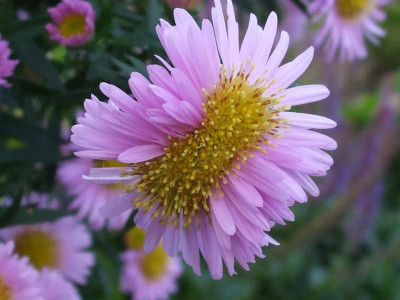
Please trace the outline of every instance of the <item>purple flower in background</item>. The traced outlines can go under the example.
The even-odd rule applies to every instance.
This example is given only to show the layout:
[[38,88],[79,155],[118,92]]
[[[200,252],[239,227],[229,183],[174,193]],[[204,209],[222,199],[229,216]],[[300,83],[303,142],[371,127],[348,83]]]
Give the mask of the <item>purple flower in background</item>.
[[11,86],[9,83],[6,79],[8,77],[12,75],[16,66],[19,62],[20,61],[16,60],[9,59],[11,52],[8,41],[2,40],[1,34],[0,37],[0,86],[10,87]]
[[327,58],[330,62],[337,54],[341,61],[353,61],[357,59],[363,59],[367,57],[367,48],[365,42],[365,38],[375,44],[379,44],[379,38],[385,36],[385,31],[377,24],[384,20],[386,15],[381,8],[389,2],[389,0],[315,0],[309,7],[310,13],[315,14],[317,20],[324,18],[324,23],[322,27],[316,35],[316,45],[324,48],[327,54]]
[[[90,225],[95,230],[99,230],[106,226],[107,219],[100,215],[99,208],[116,199],[128,188],[127,184],[116,184],[100,185],[94,182],[82,178],[83,175],[88,175],[91,168],[102,166],[117,166],[118,164],[114,162],[98,163],[88,159],[80,158],[63,162],[59,166],[57,173],[57,179],[66,187],[67,193],[75,197],[69,209],[78,209],[78,217],[83,218],[87,217]],[[108,230],[115,230],[121,229],[126,223],[131,213],[132,208],[108,220]]]
[[128,243],[131,248],[122,254],[123,265],[120,285],[122,290],[131,294],[133,299],[144,299],[149,300],[168,299],[169,295],[177,291],[177,286],[176,282],[182,271],[182,267],[179,258],[170,258],[160,245],[155,248],[153,252],[149,253],[145,253],[142,248],[143,246],[143,238],[145,234],[141,229],[136,227],[127,232],[129,242]]
[[77,47],[86,43],[93,35],[95,27],[95,14],[92,6],[89,2],[80,0],[64,0],[56,6],[48,9],[48,11],[52,19],[55,24],[50,23],[46,25],[46,28],[50,34],[50,39],[58,41],[63,45],[70,47]]
[[102,92],[111,99],[107,104],[94,97],[85,101],[86,113],[72,129],[72,141],[83,150],[76,152],[76,156],[102,160],[117,160],[130,166],[91,170],[90,177],[98,182],[131,184],[125,194],[102,209],[104,215],[113,216],[133,207],[138,209],[135,219],[136,224],[147,232],[144,250],[151,253],[162,240],[165,251],[173,257],[181,250],[184,260],[200,275],[200,252],[208,265],[212,277],[216,279],[223,277],[223,260],[230,275],[235,274],[234,264],[235,258],[244,269],[249,270],[248,263],[255,262],[255,256],[263,257],[262,247],[277,242],[265,233],[276,223],[284,225],[286,221],[295,220],[290,208],[295,202],[307,202],[306,191],[316,197],[320,191],[309,176],[324,176],[334,161],[323,150],[334,150],[337,146],[335,140],[309,129],[325,129],[335,127],[336,123],[324,117],[287,111],[291,106],[322,100],[330,94],[323,85],[308,85],[289,88],[307,69],[313,58],[313,47],[308,49],[291,62],[280,67],[288,48],[289,36],[284,31],[273,50],[278,23],[276,13],[271,13],[264,28],[260,27],[255,16],[251,15],[248,29],[240,48],[239,43],[239,28],[235,18],[232,1],[227,1],[227,23],[220,1],[216,0],[212,13],[212,22],[203,19],[201,29],[185,10],[178,9],[174,11],[176,25],[172,25],[163,20],[156,30],[172,64],[160,58],[165,67],[154,65],[147,66],[151,82],[139,73],[132,73],[129,84],[136,101],[117,87],[106,83],[100,85]]
[[[90,268],[94,265],[94,255],[86,249],[91,246],[91,237],[85,226],[74,216],[67,216],[59,219],[53,222],[48,222],[30,225],[19,225],[5,228],[0,231],[0,237],[6,241],[13,241],[15,245],[14,252],[21,256],[27,256],[31,264],[38,270],[48,269],[56,271],[63,275],[67,279],[84,285],[90,272]],[[50,201],[47,207],[43,201],[44,194],[39,197],[35,193],[33,197],[25,197],[23,201],[23,205],[36,204],[41,208],[54,209]]]
[[17,300],[22,299],[28,299],[47,300],[42,297],[41,290],[38,284],[38,272],[31,266],[30,266],[26,257],[19,258],[17,254],[13,254],[14,248],[14,243],[10,241],[6,243],[0,243],[0,299],[4,299],[6,300],[13,299]]
[[40,274],[38,284],[42,289],[42,293],[45,300],[77,300],[81,299],[76,289],[73,284],[72,284],[61,276],[58,272],[47,269],[43,269]]
[[292,0],[283,0],[279,2],[282,6],[284,16],[281,28],[289,33],[291,38],[291,42],[296,42],[304,40],[305,36],[306,36],[308,23],[308,18],[304,12],[295,4],[294,4]]

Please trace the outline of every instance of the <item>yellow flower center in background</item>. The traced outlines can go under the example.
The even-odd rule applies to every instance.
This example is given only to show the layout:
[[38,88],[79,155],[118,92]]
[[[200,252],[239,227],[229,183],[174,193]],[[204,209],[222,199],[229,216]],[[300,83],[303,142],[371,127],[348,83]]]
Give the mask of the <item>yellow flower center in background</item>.
[[353,20],[358,18],[368,11],[370,9],[371,5],[371,0],[336,0],[336,9],[338,14],[343,18],[349,20]]
[[169,260],[168,256],[161,246],[159,245],[154,251],[148,254],[144,254],[144,255],[140,263],[140,268],[143,274],[143,276],[149,280],[154,280],[158,279],[164,275],[167,269],[167,265]]
[[219,84],[209,92],[204,92],[207,99],[203,106],[205,114],[200,128],[188,134],[182,139],[170,138],[170,143],[165,149],[165,154],[152,160],[134,165],[136,169],[134,173],[142,177],[135,187],[144,194],[133,201],[137,208],[141,207],[146,211],[156,208],[153,217],[161,216],[161,224],[170,218],[168,225],[178,226],[178,216],[182,211],[184,216],[184,228],[191,224],[194,218],[197,222],[201,208],[209,213],[209,197],[213,191],[217,191],[221,196],[220,184],[227,182],[226,176],[234,172],[234,169],[240,169],[240,163],[245,163],[255,150],[266,152],[260,145],[270,143],[265,139],[265,134],[275,135],[276,129],[283,121],[277,114],[285,108],[272,108],[280,101],[276,96],[268,97],[262,96],[267,89],[264,80],[259,80],[253,85],[248,84],[248,76],[241,72],[235,77],[231,79],[221,67]]
[[57,266],[57,255],[58,251],[56,242],[54,238],[47,233],[40,230],[35,229],[23,232],[16,237],[15,244],[15,252],[20,256],[27,256],[33,266],[40,270],[45,267],[53,268]]
[[137,227],[133,227],[133,228],[126,232],[124,236],[124,240],[127,247],[128,247],[135,250],[141,250],[143,247],[145,239],[145,231]]
[[0,300],[12,300],[11,296],[10,289],[8,286],[0,276]]
[[[129,166],[128,164],[124,164],[118,161],[113,161],[109,160],[111,161],[98,161],[94,162],[94,167],[97,168],[110,168],[121,167],[125,167]],[[110,190],[119,191],[117,192],[125,191],[128,189],[128,185],[126,184],[106,184],[108,185],[103,185],[101,186],[105,187]]]
[[60,34],[67,38],[68,38],[74,35],[80,34],[84,34],[85,32],[85,27],[86,23],[85,20],[85,16],[80,14],[71,14],[63,19],[59,26]]

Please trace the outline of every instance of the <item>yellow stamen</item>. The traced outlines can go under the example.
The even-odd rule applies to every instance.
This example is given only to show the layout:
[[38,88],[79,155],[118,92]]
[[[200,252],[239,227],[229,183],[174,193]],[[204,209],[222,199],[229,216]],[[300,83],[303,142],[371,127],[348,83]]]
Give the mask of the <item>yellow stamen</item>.
[[372,0],[336,0],[336,8],[337,12],[343,19],[352,20],[356,19],[362,16],[363,15],[371,8],[372,4]]
[[135,250],[140,250],[143,248],[145,237],[145,231],[137,227],[134,227],[125,233],[124,238],[125,244],[126,246]]
[[85,20],[85,16],[80,14],[71,14],[63,19],[59,26],[60,34],[67,38],[68,38],[74,35],[80,34],[84,34],[85,32],[85,27],[86,23]]
[[265,152],[260,146],[269,142],[265,139],[266,134],[275,135],[274,131],[282,121],[277,115],[287,107],[275,108],[280,100],[275,96],[265,98],[264,94],[268,87],[264,80],[260,80],[253,84],[248,83],[249,75],[240,70],[235,77],[226,74],[225,68],[221,67],[219,82],[209,93],[204,90],[206,101],[203,105],[204,115],[201,127],[188,134],[182,139],[170,138],[170,143],[165,149],[165,154],[150,161],[134,164],[134,173],[141,176],[140,181],[136,184],[135,188],[144,195],[144,199],[134,200],[135,207],[140,207],[146,211],[155,210],[153,217],[161,216],[161,224],[167,221],[177,227],[179,215],[183,214],[183,228],[188,227],[194,219],[199,220],[198,215],[201,209],[209,213],[209,198],[213,189],[219,189],[220,185],[227,183],[226,176],[235,172],[245,160],[244,158],[252,156],[251,152],[258,151]]
[[3,279],[0,276],[0,300],[12,300],[9,286],[5,283]]
[[154,251],[148,254],[144,254],[144,255],[140,263],[140,267],[143,274],[148,280],[155,280],[163,276],[166,272],[169,259],[168,255],[159,244]]
[[15,252],[20,256],[27,256],[29,259],[31,264],[40,270],[44,267],[55,268],[58,263],[58,253],[57,244],[54,238],[47,233],[38,229],[33,229],[22,232],[18,235],[15,240]]

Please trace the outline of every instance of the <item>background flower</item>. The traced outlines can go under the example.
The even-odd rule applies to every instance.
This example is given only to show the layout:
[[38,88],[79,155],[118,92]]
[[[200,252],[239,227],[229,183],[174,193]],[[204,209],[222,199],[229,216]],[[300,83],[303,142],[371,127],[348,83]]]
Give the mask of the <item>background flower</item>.
[[81,299],[77,291],[73,285],[68,281],[61,276],[58,272],[47,270],[49,269],[43,269],[40,273],[38,283],[42,290],[43,295],[46,300],[58,299],[63,300],[76,300]]
[[124,190],[125,192],[126,186],[116,184],[102,185],[83,179],[82,176],[89,174],[89,170],[97,165],[91,160],[79,158],[61,163],[57,175],[59,180],[66,188],[69,194],[75,197],[69,208],[74,209],[78,209],[78,216],[81,218],[87,217],[92,228],[96,230],[103,228],[108,221],[108,229],[113,230],[121,229],[126,223],[133,210],[128,210],[119,215],[109,219],[108,220],[101,216],[99,209],[108,203],[117,199]]
[[324,23],[322,27],[316,35],[316,46],[323,46],[327,54],[327,59],[332,60],[336,54],[341,61],[347,60],[352,61],[358,59],[363,59],[367,57],[367,48],[365,42],[365,38],[375,44],[379,44],[379,38],[385,36],[385,31],[377,24],[385,20],[385,14],[381,7],[388,4],[389,0],[316,0],[309,6],[310,13],[315,14],[317,19],[324,18]]
[[50,35],[50,39],[58,41],[65,46],[72,47],[77,47],[82,45],[92,38],[95,27],[95,14],[91,4],[89,2],[81,0],[64,0],[56,6],[48,9],[48,11],[52,19],[55,24],[50,23],[45,26]]
[[[36,269],[41,270],[45,268],[57,271],[68,279],[81,284],[85,284],[87,276],[90,274],[90,269],[94,263],[94,254],[86,250],[91,244],[91,237],[85,226],[78,221],[76,217],[72,216],[68,216],[59,219],[53,222],[47,222],[31,225],[25,225],[13,226],[0,230],[0,237],[7,241],[13,241],[15,245],[14,251],[21,256],[27,256],[30,262]],[[48,198],[40,197],[36,194],[32,194],[32,197],[24,198],[23,205],[38,204],[38,208],[47,208],[54,209]]]
[[38,272],[28,264],[28,259],[25,257],[21,258],[17,255],[13,253],[14,247],[14,243],[10,241],[6,243],[0,243],[0,295],[2,299],[35,299],[39,300],[44,299],[42,296],[40,287],[38,285]]
[[13,60],[9,58],[11,53],[8,42],[2,39],[1,34],[0,37],[0,86],[10,87],[11,85],[7,82],[5,78],[11,76],[13,73],[14,69],[19,62],[18,60]]
[[168,299],[169,295],[177,291],[177,286],[176,282],[182,271],[182,266],[178,257],[170,258],[160,245],[151,253],[145,253],[143,250],[143,245],[145,233],[140,229],[136,227],[127,232],[125,240],[127,245],[130,249],[124,252],[121,256],[123,264],[120,287],[124,291],[130,293],[133,299]]

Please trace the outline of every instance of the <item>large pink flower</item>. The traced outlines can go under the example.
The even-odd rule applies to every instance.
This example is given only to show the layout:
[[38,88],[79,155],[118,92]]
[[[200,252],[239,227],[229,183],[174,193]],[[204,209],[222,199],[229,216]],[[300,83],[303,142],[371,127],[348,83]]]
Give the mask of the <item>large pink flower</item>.
[[25,299],[46,300],[42,296],[42,291],[38,283],[38,272],[31,266],[30,266],[26,257],[20,258],[15,254],[13,254],[14,246],[14,242],[8,242],[6,243],[0,243],[0,299],[13,299],[20,300]]
[[[82,178],[85,175],[89,174],[90,169],[95,167],[96,163],[88,159],[79,158],[61,163],[57,173],[58,180],[66,187],[68,193],[74,197],[74,199],[70,206],[71,209],[78,209],[78,217],[81,218],[87,217],[90,225],[95,231],[105,227],[107,219],[100,215],[99,208],[116,199],[125,191],[126,185],[111,184],[107,185],[100,185]],[[108,230],[114,230],[121,229],[126,223],[132,211],[132,208],[108,220]]]
[[379,38],[385,35],[385,31],[377,24],[384,20],[386,15],[380,8],[387,4],[391,0],[315,0],[309,7],[310,13],[315,14],[317,21],[325,17],[324,24],[316,36],[316,46],[323,46],[327,54],[327,60],[330,61],[338,54],[340,61],[352,61],[366,58],[368,54],[365,39],[370,41],[375,44],[379,44]]
[[288,48],[289,38],[287,32],[282,32],[274,50],[273,46],[277,28],[277,16],[272,12],[264,28],[259,27],[255,16],[251,14],[248,30],[240,47],[239,32],[231,0],[227,1],[227,23],[220,2],[216,0],[212,13],[212,22],[204,19],[200,28],[186,10],[178,9],[174,11],[176,26],[171,25],[163,20],[156,30],[172,65],[160,58],[165,67],[154,65],[148,66],[150,81],[140,74],[132,73],[129,83],[134,99],[117,87],[104,83],[100,85],[101,90],[111,100],[107,103],[101,102],[95,97],[85,101],[86,113],[73,128],[72,142],[84,149],[75,153],[81,157],[103,160],[118,160],[131,166],[90,170],[92,180],[105,183],[134,182],[123,196],[102,209],[104,215],[115,215],[133,206],[138,209],[135,219],[136,225],[147,230],[144,250],[151,253],[162,238],[163,247],[169,255],[174,256],[181,250],[186,262],[191,265],[196,273],[200,274],[200,252],[207,262],[212,278],[222,278],[224,261],[230,275],[235,274],[234,259],[246,270],[256,256],[263,257],[262,247],[275,242],[266,232],[276,223],[284,225],[286,220],[293,221],[295,217],[289,208],[295,203],[308,201],[305,191],[316,197],[320,192],[309,176],[324,176],[334,161],[323,150],[334,150],[337,142],[326,136],[310,130],[331,128],[336,125],[334,121],[315,115],[287,112],[291,106],[317,101],[327,97],[330,92],[322,85],[291,86],[308,67],[313,57],[313,48],[308,49],[293,61],[280,67]]
[[81,0],[64,0],[56,6],[48,9],[48,11],[52,19],[55,24],[50,23],[46,25],[46,28],[50,34],[50,38],[59,42],[64,45],[70,47],[77,47],[86,43],[93,35],[95,27],[95,14],[92,6],[89,2]]
[[6,78],[12,75],[16,66],[19,62],[18,60],[12,60],[9,58],[11,53],[8,42],[4,40],[3,41],[0,34],[0,86],[10,87],[9,86],[11,85],[7,82]]

